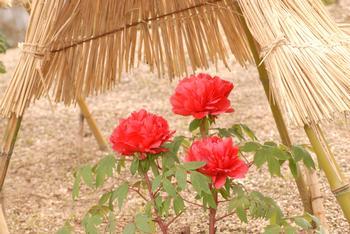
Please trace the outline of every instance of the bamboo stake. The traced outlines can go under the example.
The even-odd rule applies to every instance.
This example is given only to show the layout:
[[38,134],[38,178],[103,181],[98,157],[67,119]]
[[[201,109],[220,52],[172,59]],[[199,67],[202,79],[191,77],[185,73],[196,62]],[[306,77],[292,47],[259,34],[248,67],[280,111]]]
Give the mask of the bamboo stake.
[[9,120],[4,136],[0,154],[0,190],[1,192],[3,186],[7,171],[9,164],[13,151],[19,130],[21,125],[22,117],[17,117],[13,114]]
[[3,234],[9,234],[9,230],[7,225],[4,213],[3,205],[1,203],[0,206],[0,233]]
[[96,122],[90,112],[87,105],[82,97],[78,97],[77,100],[77,102],[81,110],[81,112],[84,116],[92,132],[96,139],[100,149],[104,151],[108,149],[108,145],[102,134],[97,126]]
[[338,202],[342,209],[345,217],[350,224],[350,185],[345,176],[341,170],[327,142],[319,125],[312,126],[305,126],[305,130],[308,137],[318,158],[319,164],[321,168],[325,173],[331,188],[338,201]]
[[[16,117],[14,113],[9,120],[6,128],[0,152],[0,192],[2,192],[2,190],[5,179],[9,164],[13,151],[19,130],[21,125],[22,117]],[[4,233],[5,234],[9,233],[5,217],[3,208],[4,204],[3,203],[3,198],[0,205],[0,234]]]
[[[292,145],[291,140],[280,108],[277,103],[272,100],[269,96],[271,94],[268,74],[265,65],[261,62],[256,43],[247,25],[245,20],[242,15],[241,20],[243,27],[249,43],[250,48],[257,66],[258,71],[261,82],[264,88],[265,93],[268,98],[269,104],[281,138],[283,144],[289,147],[293,146]],[[325,217],[324,208],[322,202],[317,204],[313,208],[311,200],[313,200],[312,195],[309,188],[311,185],[308,186],[305,180],[302,175],[302,170],[298,165],[299,175],[295,180],[304,208],[305,212],[316,214],[320,215],[320,217]],[[309,175],[310,178],[313,178],[313,182],[317,185],[317,179],[312,175],[310,171],[306,171],[305,174]],[[238,4],[237,3],[237,8],[240,14],[243,14]],[[310,190],[317,191],[318,186]],[[324,222],[326,220],[319,218]],[[320,190],[319,192],[316,194],[320,194]]]

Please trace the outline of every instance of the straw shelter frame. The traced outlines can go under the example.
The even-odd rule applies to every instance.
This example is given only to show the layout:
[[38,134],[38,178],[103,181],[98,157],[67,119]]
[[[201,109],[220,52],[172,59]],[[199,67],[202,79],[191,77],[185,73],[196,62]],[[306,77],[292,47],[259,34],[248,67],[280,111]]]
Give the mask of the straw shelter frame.
[[[282,110],[286,113],[291,123],[304,127],[330,182],[331,187],[338,199],[348,220],[350,220],[350,186],[340,171],[320,129],[319,122],[332,120],[339,113],[347,113],[350,109],[350,57],[349,36],[342,32],[329,17],[320,1],[308,0],[210,0],[181,0],[91,1],[76,0],[72,1],[59,0],[55,1],[34,0],[31,19],[19,64],[0,105],[0,114],[10,119],[1,154],[0,170],[3,182],[19,128],[21,119],[31,102],[45,96],[50,96],[56,102],[63,102],[69,106],[81,98],[107,91],[117,82],[123,73],[131,70],[141,62],[146,62],[158,76],[181,77],[221,60],[228,67],[227,56],[232,53],[241,65],[256,64],[273,112],[283,142],[287,145],[291,145],[286,125],[283,119]],[[312,69],[306,71],[301,64],[308,64]],[[321,64],[328,64],[328,68],[318,69]],[[187,64],[191,64],[192,72],[187,71]],[[297,30],[304,32],[298,38]],[[319,26],[313,26],[317,20]]]

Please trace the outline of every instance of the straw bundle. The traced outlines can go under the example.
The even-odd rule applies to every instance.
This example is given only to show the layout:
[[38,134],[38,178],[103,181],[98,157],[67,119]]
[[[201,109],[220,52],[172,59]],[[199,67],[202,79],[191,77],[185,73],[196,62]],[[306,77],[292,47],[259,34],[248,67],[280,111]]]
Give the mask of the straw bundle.
[[269,72],[274,100],[282,105],[285,109],[293,123],[301,126],[305,124],[314,125],[323,120],[330,120],[338,113],[347,113],[350,109],[350,57],[349,36],[340,30],[328,15],[321,1],[315,0],[238,0],[252,33],[262,48],[262,56]]
[[77,98],[99,93],[110,89],[118,80],[123,72],[128,72],[141,62],[147,63],[152,71],[156,71],[160,77],[166,75],[171,78],[188,74],[187,65],[191,64],[193,71],[199,68],[207,68],[211,64],[221,60],[227,65],[228,50],[235,55],[237,60],[243,65],[247,64],[252,59],[246,38],[242,36],[241,19],[236,13],[234,1],[227,0],[137,0],[133,1],[123,0],[77,0],[73,1],[59,0],[54,1],[36,0],[32,6],[32,14],[26,40],[22,47],[23,52],[15,73],[0,105],[0,114],[6,116],[14,113],[20,117],[30,102],[48,94],[57,102],[62,101],[66,104],[74,103]]

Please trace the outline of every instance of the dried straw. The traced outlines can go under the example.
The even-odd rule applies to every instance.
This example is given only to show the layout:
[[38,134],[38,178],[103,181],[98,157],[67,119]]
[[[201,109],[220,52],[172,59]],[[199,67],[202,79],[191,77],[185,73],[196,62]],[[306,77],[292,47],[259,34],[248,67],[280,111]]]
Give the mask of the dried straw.
[[74,103],[77,98],[100,93],[112,88],[119,79],[123,72],[128,72],[141,63],[147,63],[152,71],[157,72],[159,76],[180,77],[188,74],[188,64],[190,64],[193,72],[199,68],[208,68],[210,64],[216,63],[220,60],[227,64],[228,52],[233,53],[240,64],[245,65],[252,60],[249,48],[241,27],[240,18],[236,13],[236,9],[232,1],[218,0],[207,1],[203,0],[137,0],[133,1],[123,0],[89,0],[77,0],[73,1],[59,0],[53,1],[35,0],[32,7],[32,14],[26,40],[22,47],[23,53],[13,78],[0,105],[0,115],[9,116],[13,112],[20,117],[31,101],[50,94],[56,102],[62,101],[68,105]]
[[270,74],[272,91],[276,101],[284,107],[292,123],[301,126],[305,124],[314,125],[322,121],[333,119],[336,113],[347,113],[350,109],[350,62],[349,37],[337,27],[335,23],[328,15],[321,1],[315,0],[238,0],[252,33],[262,48],[262,56]]

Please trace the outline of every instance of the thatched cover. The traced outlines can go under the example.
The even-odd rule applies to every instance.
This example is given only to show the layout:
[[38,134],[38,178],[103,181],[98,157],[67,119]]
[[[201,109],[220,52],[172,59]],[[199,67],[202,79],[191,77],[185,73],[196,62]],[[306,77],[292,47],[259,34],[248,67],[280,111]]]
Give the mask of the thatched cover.
[[[13,78],[0,105],[0,115],[9,116],[12,112],[20,116],[32,101],[48,94],[56,101],[71,104],[80,96],[86,96],[100,93],[112,88],[123,72],[127,72],[143,61],[160,76],[181,77],[200,68],[205,68],[221,59],[228,67],[226,59],[232,52],[240,64],[245,65],[252,60],[246,37],[242,29],[242,17],[237,13],[236,0],[70,0],[57,0],[53,1],[41,0],[33,0],[32,14],[26,40],[22,47],[23,53]],[[350,62],[349,37],[342,33],[330,18],[319,0],[238,0],[251,31],[262,48],[262,56],[270,72],[274,98],[285,108],[291,121],[299,125],[317,123],[322,120],[333,118],[335,113],[343,113],[350,110]],[[193,67],[191,71],[186,70],[189,64]]]

